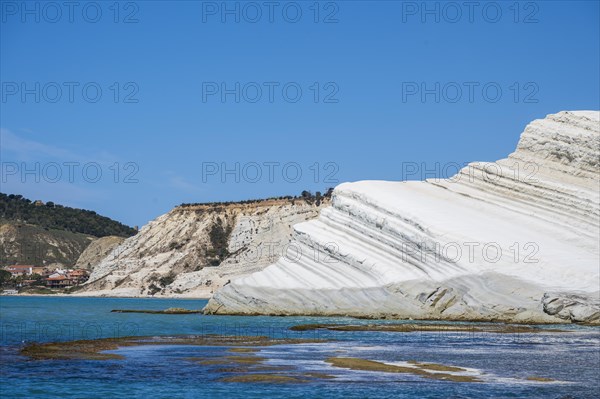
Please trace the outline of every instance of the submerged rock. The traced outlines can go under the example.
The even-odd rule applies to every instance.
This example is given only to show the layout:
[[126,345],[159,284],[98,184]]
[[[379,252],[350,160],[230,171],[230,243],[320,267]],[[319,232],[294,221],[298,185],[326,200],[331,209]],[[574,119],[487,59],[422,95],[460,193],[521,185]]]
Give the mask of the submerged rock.
[[117,313],[134,313],[157,314],[196,314],[202,312],[199,310],[193,310],[181,308],[170,308],[163,310],[153,310],[143,309],[139,310],[133,309],[114,309],[110,312]]
[[[163,336],[138,336],[84,340],[43,343],[29,343],[20,350],[21,354],[35,360],[99,360],[124,359],[122,355],[104,352],[125,347],[153,345],[166,345],[219,346],[246,347],[250,346],[259,347],[278,345],[287,345],[309,343],[322,343],[328,341],[315,339],[272,338],[264,336],[251,336],[207,334],[205,335]],[[244,359],[240,357],[232,357],[227,360],[229,364],[236,359]],[[223,361],[219,360],[219,365]]]

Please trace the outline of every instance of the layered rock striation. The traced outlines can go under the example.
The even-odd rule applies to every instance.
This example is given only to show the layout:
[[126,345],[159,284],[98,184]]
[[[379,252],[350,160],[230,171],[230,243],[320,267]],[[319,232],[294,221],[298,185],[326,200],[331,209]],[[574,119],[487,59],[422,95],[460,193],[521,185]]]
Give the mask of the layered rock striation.
[[215,290],[234,278],[260,270],[276,260],[290,241],[292,225],[318,217],[320,210],[329,204],[328,197],[316,201],[297,199],[260,200],[246,203],[205,204],[180,206],[154,220],[142,228],[138,234],[126,240],[115,248],[93,267],[93,271],[86,285],[75,295],[98,296],[156,296],[209,298]]
[[515,152],[500,161],[471,163],[452,178],[402,182],[368,181],[340,184],[333,193],[332,206],[322,211],[318,219],[295,225],[291,243],[297,250],[260,271],[232,281],[215,294],[205,309],[207,313],[230,314],[333,315],[461,320],[494,320],[514,322],[597,322],[600,318],[599,292],[600,192],[600,113],[595,111],[573,111],[554,114],[530,123],[523,132]]
[[80,269],[91,269],[93,266],[98,264],[107,256],[119,245],[126,239],[125,237],[113,236],[105,236],[97,239],[91,242],[81,254],[78,259],[74,267]]

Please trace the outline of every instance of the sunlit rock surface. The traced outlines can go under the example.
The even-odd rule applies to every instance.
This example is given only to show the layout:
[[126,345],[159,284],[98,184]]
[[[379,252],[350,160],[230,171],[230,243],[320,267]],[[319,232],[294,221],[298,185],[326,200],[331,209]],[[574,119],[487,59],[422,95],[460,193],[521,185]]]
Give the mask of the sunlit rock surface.
[[292,244],[295,250],[263,270],[233,281],[215,294],[205,309],[206,313],[229,314],[296,314],[467,320],[496,320],[522,322],[599,322],[599,217],[600,112],[594,111],[573,111],[554,114],[530,123],[522,134],[516,150],[506,158],[493,163],[471,163],[451,179],[403,182],[367,181],[340,184],[334,191],[332,206],[322,210],[318,219],[294,225]]
[[293,225],[318,217],[319,210],[329,205],[329,198],[317,202],[300,199],[284,199],[262,200],[243,203],[205,204],[178,207],[152,221],[142,228],[138,234],[124,241],[96,264],[92,265],[93,271],[88,281],[76,295],[91,296],[148,296],[209,298],[215,290],[234,278],[261,270],[276,260],[290,240]]

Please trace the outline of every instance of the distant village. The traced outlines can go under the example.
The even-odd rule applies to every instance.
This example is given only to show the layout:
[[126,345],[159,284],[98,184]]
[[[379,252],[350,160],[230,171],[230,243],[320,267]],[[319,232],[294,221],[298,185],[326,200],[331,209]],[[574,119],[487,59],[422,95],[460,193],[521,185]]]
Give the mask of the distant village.
[[89,277],[89,271],[82,269],[68,269],[58,263],[54,266],[14,265],[6,266],[1,269],[3,271],[2,286],[5,294],[9,294],[16,293],[28,287],[45,287],[49,289],[66,289],[80,285],[87,281]]

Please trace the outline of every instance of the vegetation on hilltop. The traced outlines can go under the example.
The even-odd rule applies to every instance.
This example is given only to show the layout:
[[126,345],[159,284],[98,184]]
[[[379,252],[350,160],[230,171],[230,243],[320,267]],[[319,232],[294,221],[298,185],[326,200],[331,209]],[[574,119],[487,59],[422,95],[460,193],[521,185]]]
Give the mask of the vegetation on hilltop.
[[303,200],[308,203],[313,204],[320,205],[322,200],[330,198],[333,192],[333,188],[329,188],[324,195],[317,191],[314,195],[309,191],[305,190],[298,196],[287,195],[289,196],[272,197],[263,199],[253,199],[237,201],[214,202],[198,203],[183,203],[178,207],[182,208],[200,206],[217,206],[237,204],[254,204],[272,200],[288,200],[293,203],[297,200]]
[[106,217],[99,215],[93,211],[67,207],[50,202],[44,203],[37,201],[33,202],[20,195],[9,195],[0,193],[0,218],[8,221],[19,222],[39,226],[46,229],[61,230],[76,233],[80,233],[97,237],[111,236],[109,235],[128,237],[136,233],[135,229]]

